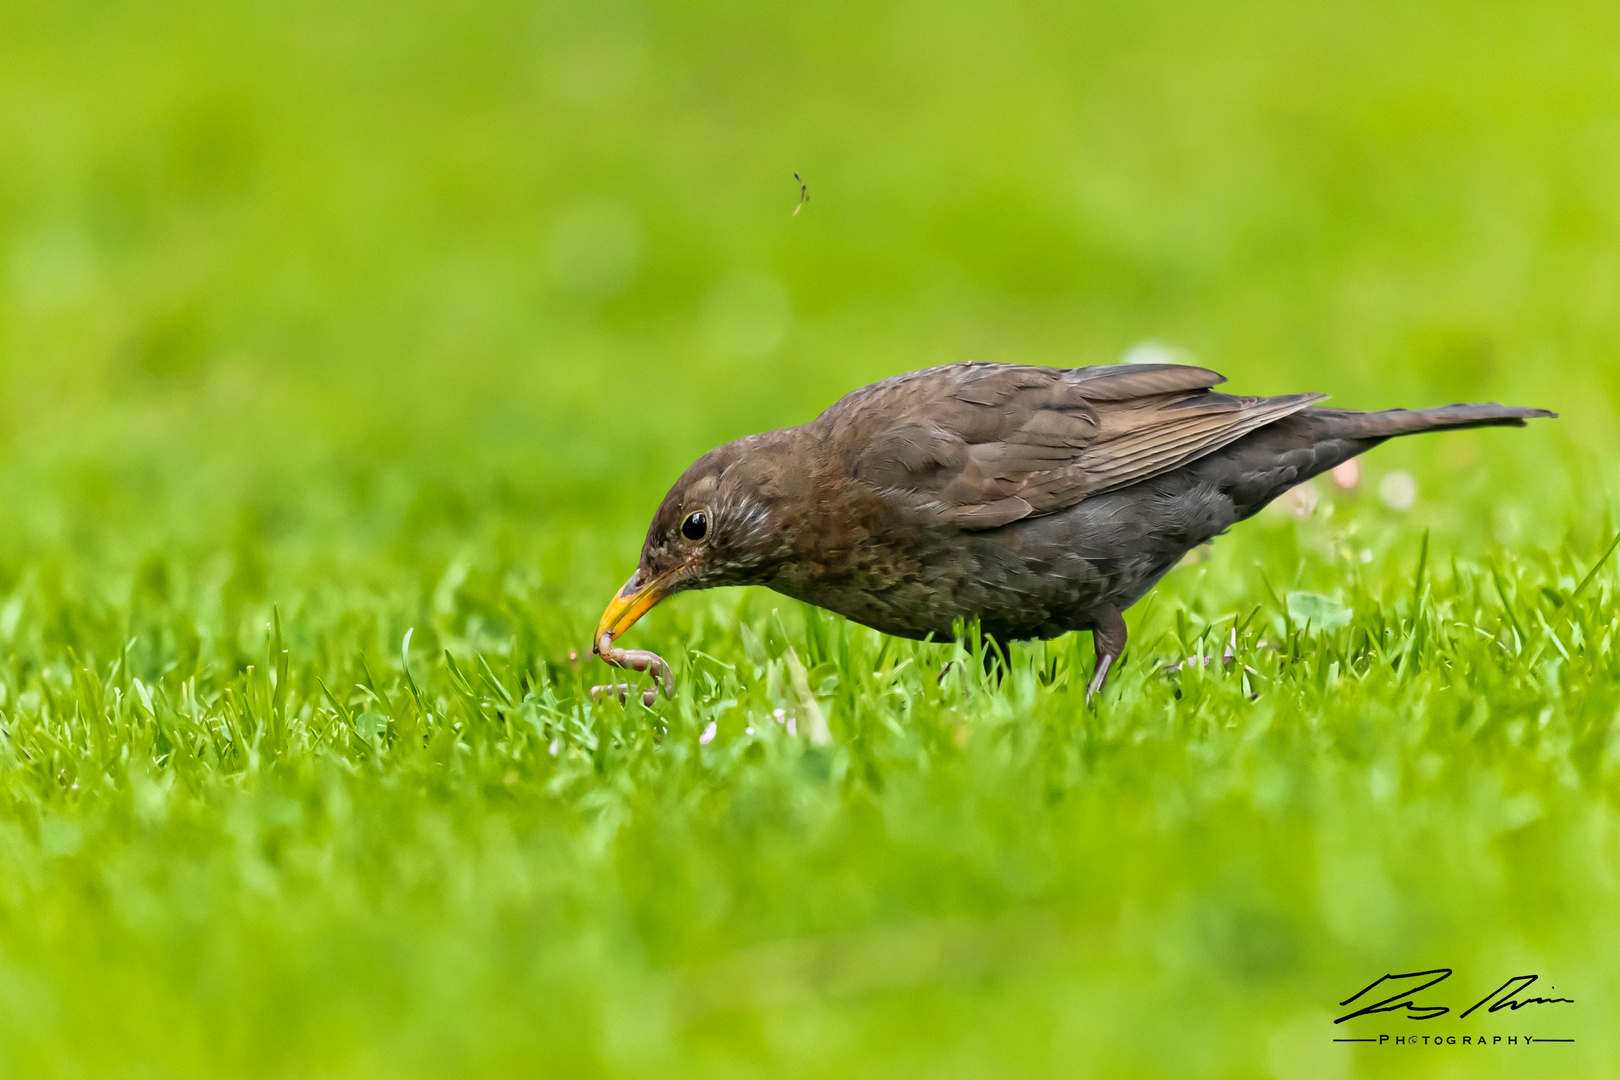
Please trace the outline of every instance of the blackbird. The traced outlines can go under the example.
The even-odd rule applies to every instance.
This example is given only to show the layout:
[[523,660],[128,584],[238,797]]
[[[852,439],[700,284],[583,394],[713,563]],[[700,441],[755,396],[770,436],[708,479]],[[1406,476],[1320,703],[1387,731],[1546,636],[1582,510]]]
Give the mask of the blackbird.
[[1178,365],[1115,365],[1068,369],[988,363],[958,363],[899,375],[851,392],[808,424],[744,437],[706,453],[677,480],[652,519],[637,569],[608,605],[593,645],[603,658],[642,670],[668,668],[654,654],[616,649],[612,642],[657,602],[677,592],[723,585],[762,585],[891,635],[948,639],[964,620],[977,619],[983,633],[999,641],[1048,639],[1076,629],[1092,631],[1097,661],[1087,696],[1098,691],[1127,642],[1123,613],[1192,549],[1256,513],[1280,494],[1392,437],[1424,431],[1523,424],[1552,412],[1490,403],[1364,412],[1316,407],[1325,395],[1241,396],[1213,392],[1224,377],[1203,368]]

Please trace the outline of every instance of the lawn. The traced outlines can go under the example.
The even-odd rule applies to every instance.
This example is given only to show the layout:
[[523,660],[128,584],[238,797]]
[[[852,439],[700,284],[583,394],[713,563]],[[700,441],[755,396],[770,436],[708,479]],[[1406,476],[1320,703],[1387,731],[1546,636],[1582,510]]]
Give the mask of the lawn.
[[[1620,10],[1609,4],[627,4],[15,3],[0,12],[0,1077],[443,1076],[1135,1077],[1615,1076],[1620,985],[1620,663],[1615,658],[1620,526]],[[1093,708],[1087,636],[1017,646],[998,681],[961,646],[895,641],[762,590],[721,590],[667,601],[622,640],[672,659],[679,692],[649,708],[588,700],[610,670],[579,657],[673,478],[719,441],[809,419],[848,389],[896,372],[965,358],[1070,365],[1115,362],[1133,350],[1197,360],[1248,394],[1316,390],[1357,409],[1487,399],[1559,410],[1559,421],[1411,439],[1374,450],[1353,490],[1325,480],[1198,552],[1128,614],[1133,647]],[[1378,975],[1446,967],[1456,974],[1419,997],[1452,1013],[1332,1020]],[[1533,973],[1573,1002],[1456,1016],[1509,977]]]

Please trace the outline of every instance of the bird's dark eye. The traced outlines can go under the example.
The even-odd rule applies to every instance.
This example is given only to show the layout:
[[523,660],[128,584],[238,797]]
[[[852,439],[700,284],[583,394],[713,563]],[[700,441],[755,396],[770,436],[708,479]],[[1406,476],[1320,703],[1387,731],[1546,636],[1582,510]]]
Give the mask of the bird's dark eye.
[[708,522],[706,514],[702,511],[695,511],[687,516],[681,526],[681,534],[690,541],[701,541],[706,537],[708,530]]

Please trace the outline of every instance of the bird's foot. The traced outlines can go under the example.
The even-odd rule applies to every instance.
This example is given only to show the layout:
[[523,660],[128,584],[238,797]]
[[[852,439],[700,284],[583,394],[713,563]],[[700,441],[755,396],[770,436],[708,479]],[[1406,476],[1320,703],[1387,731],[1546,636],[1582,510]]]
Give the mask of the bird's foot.
[[[634,650],[615,647],[612,643],[612,634],[604,633],[596,644],[595,651],[605,663],[628,670],[653,673],[655,686],[642,691],[643,704],[650,707],[661,688],[666,697],[673,697],[674,683],[670,665],[659,655],[649,650]],[[590,695],[594,699],[605,692],[623,702],[632,688],[629,684],[614,683],[591,687]]]
[[1218,660],[1224,666],[1233,663],[1236,658],[1236,632],[1235,627],[1229,637],[1225,650],[1218,658],[1214,655],[1204,656],[1193,655],[1166,665],[1162,669],[1163,674],[1172,674],[1186,667],[1192,667],[1199,666],[1206,667]]
[[[1213,655],[1205,656],[1190,656],[1161,667],[1161,674],[1168,676],[1190,667],[1207,667],[1218,660],[1223,667],[1231,665],[1237,661],[1237,635],[1235,627],[1230,635],[1225,649],[1219,657]],[[1250,675],[1260,677],[1260,672],[1245,663],[1242,670]],[[1261,646],[1265,647],[1267,643],[1261,641]]]
[[1085,695],[1085,705],[1090,706],[1097,694],[1101,689],[1114,662],[1114,656],[1103,656],[1097,663],[1095,674],[1088,684]]

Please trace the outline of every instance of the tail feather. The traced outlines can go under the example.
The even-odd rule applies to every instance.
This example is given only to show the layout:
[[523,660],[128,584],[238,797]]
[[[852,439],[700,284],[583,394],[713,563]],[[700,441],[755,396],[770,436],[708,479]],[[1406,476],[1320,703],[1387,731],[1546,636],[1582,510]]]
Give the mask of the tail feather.
[[1233,502],[1239,520],[1253,514],[1287,490],[1377,446],[1389,438],[1421,432],[1493,426],[1524,426],[1528,419],[1556,417],[1548,410],[1485,403],[1451,405],[1415,410],[1397,409],[1369,412],[1313,407],[1288,415],[1199,460],[1192,467],[1197,478],[1224,492]]
[[1374,412],[1315,408],[1308,410],[1307,415],[1325,423],[1337,437],[1359,439],[1382,439],[1426,431],[1499,426],[1523,427],[1528,419],[1557,417],[1556,413],[1543,409],[1500,405],[1496,403],[1456,404],[1415,410],[1393,409]]

